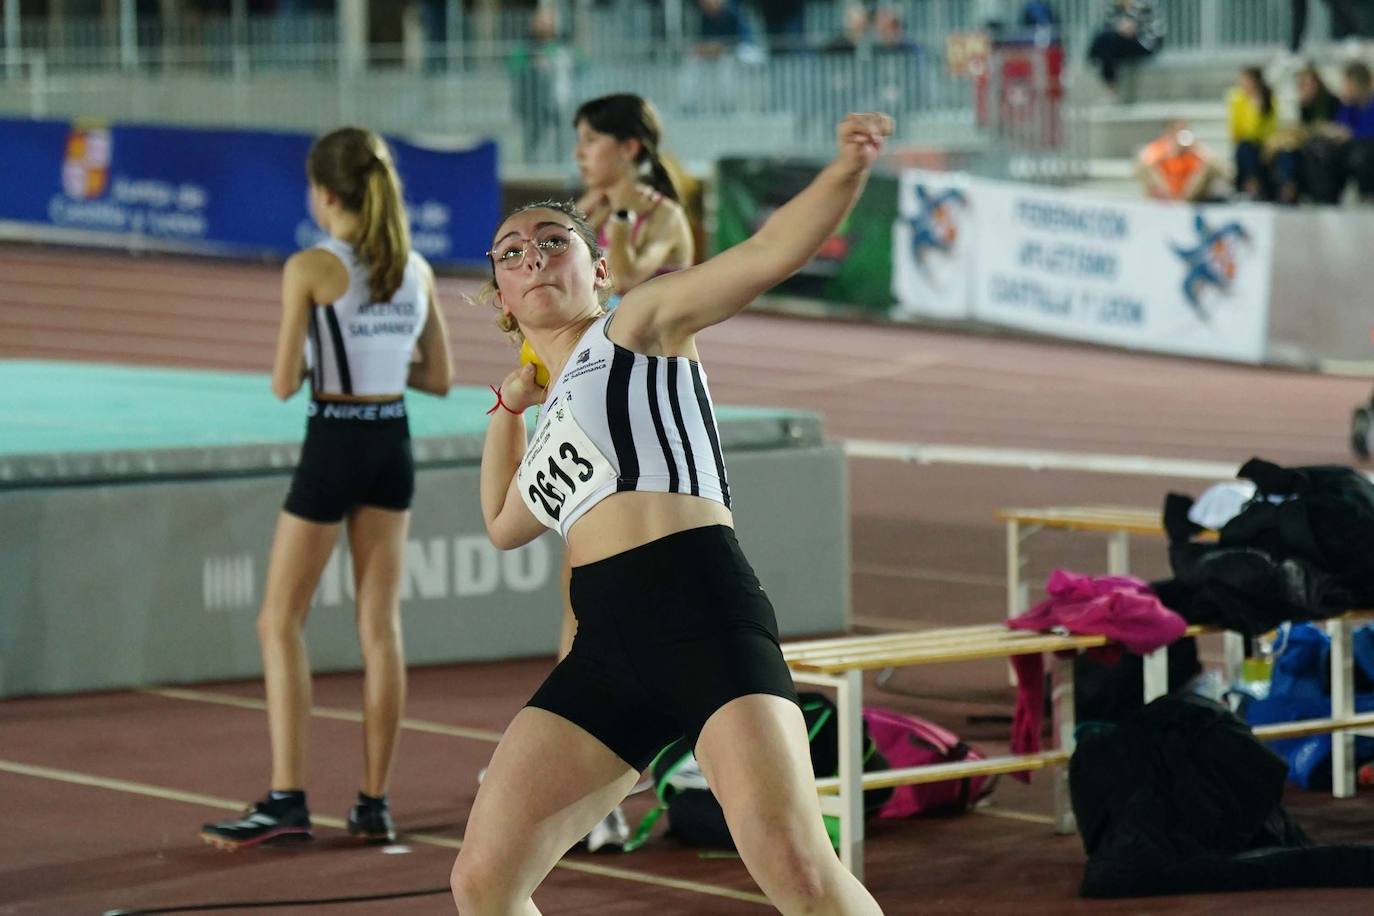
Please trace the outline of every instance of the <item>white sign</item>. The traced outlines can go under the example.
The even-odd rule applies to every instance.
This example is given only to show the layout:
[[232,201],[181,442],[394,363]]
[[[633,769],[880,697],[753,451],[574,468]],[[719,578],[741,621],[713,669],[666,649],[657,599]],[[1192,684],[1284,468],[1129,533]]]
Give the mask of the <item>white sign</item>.
[[969,318],[1059,337],[1179,354],[1258,362],[1265,356],[1273,250],[1273,211],[1259,207],[1196,207],[1183,204],[1120,201],[911,169],[902,175],[893,256],[894,317]]
[[892,292],[897,303],[893,311],[894,317],[927,317],[953,319],[971,317],[972,302],[970,288],[974,270],[975,248],[968,178],[961,174],[907,170],[902,173],[899,186],[898,217],[893,227]]
[[1028,190],[1014,185],[980,182],[972,195],[978,260],[972,307],[977,319],[1063,337],[1172,353],[1257,362],[1265,356],[1273,235],[1272,212],[1256,207],[1204,207],[1152,202],[1116,202],[1069,194]]

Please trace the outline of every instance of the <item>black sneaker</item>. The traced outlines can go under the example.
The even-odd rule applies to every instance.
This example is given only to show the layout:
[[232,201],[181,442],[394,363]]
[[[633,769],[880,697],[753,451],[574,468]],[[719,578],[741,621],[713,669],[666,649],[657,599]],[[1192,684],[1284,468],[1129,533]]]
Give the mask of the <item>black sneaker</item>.
[[393,821],[389,811],[389,804],[385,797],[379,799],[369,797],[365,799],[360,796],[358,802],[350,809],[347,820],[347,828],[350,835],[359,837],[365,842],[374,843],[390,843],[395,841],[396,835]]
[[300,804],[265,799],[258,802],[239,819],[203,825],[200,835],[205,842],[218,848],[231,851],[257,845],[276,845],[309,841],[313,837],[308,809]]
[[1371,434],[1374,430],[1374,406],[1359,406],[1353,411],[1351,425],[1351,444],[1352,450],[1360,459],[1368,459],[1370,455]]

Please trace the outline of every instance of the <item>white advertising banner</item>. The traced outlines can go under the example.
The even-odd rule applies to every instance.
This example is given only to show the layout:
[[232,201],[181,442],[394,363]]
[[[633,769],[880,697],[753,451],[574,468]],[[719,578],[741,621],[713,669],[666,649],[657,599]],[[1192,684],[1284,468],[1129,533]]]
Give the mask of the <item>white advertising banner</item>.
[[942,173],[907,170],[900,180],[899,216],[893,230],[893,318],[967,319],[1020,328],[1053,336],[1176,354],[1255,362],[1266,356],[1274,240],[1273,211],[1262,207],[1206,206],[1114,200]]
[[968,177],[962,174],[907,170],[902,173],[899,185],[898,217],[893,227],[892,291],[896,304],[893,310],[893,317],[969,318],[972,314],[971,286],[974,268],[975,242],[972,230]]
[[978,182],[971,193],[977,261],[972,300],[974,318],[1056,336],[1156,351],[1259,363],[1265,354],[1273,239],[1273,211],[1258,207],[1200,207],[1150,202],[1119,202],[991,182]]

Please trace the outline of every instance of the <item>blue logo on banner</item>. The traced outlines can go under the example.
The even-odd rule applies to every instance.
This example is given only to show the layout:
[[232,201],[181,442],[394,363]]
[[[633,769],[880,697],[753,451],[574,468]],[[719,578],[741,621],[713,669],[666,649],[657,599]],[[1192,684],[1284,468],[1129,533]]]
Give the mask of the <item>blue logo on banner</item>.
[[1182,291],[1188,304],[1205,323],[1211,319],[1201,300],[1202,291],[1209,286],[1223,292],[1229,289],[1236,275],[1236,250],[1238,242],[1250,242],[1250,236],[1239,222],[1233,221],[1217,228],[1209,227],[1203,215],[1199,213],[1195,215],[1194,226],[1198,239],[1190,248],[1175,244],[1171,248],[1182,260],[1186,269],[1182,284]]
[[950,252],[958,235],[958,227],[956,207],[967,207],[967,199],[964,193],[957,189],[931,190],[922,184],[915,184],[914,191],[917,213],[908,219],[912,234],[912,252],[917,262],[922,261],[927,251]]

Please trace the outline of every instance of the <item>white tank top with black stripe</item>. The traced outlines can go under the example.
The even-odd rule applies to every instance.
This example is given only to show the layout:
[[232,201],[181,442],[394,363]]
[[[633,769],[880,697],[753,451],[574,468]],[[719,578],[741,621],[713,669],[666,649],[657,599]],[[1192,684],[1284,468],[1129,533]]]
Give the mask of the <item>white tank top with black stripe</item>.
[[573,350],[559,378],[552,384],[518,473],[522,498],[536,517],[565,537],[578,519],[608,495],[626,491],[670,492],[703,497],[730,507],[731,498],[716,419],[705,372],[699,363],[685,357],[656,357],[635,353],[613,343],[606,334],[613,312],[592,323]]
[[399,290],[385,303],[373,303],[369,288],[369,272],[348,243],[331,237],[316,245],[340,258],[349,273],[349,287],[337,301],[313,307],[306,342],[306,363],[311,373],[312,391],[316,394],[349,395],[386,395],[405,391],[411,357],[427,316],[429,298],[419,255],[411,251]]

